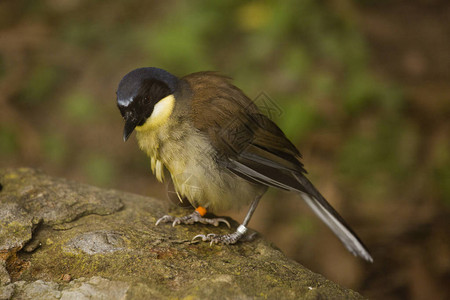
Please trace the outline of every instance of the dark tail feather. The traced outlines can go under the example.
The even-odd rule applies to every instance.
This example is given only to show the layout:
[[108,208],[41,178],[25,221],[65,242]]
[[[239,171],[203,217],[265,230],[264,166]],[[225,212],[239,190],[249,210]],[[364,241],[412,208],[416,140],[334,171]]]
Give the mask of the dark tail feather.
[[373,259],[365,246],[358,237],[351,229],[344,220],[323,197],[306,177],[301,174],[295,175],[307,193],[299,191],[302,197],[315,213],[336,235],[351,253],[364,259],[369,262],[373,262]]

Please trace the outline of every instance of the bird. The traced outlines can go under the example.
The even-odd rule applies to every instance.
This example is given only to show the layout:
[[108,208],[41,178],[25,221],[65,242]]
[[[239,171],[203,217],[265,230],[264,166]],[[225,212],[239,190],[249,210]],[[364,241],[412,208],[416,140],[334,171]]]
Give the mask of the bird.
[[189,204],[196,210],[182,218],[164,214],[155,224],[172,222],[172,225],[202,223],[217,226],[222,223],[231,226],[225,218],[206,218],[206,213],[250,205],[243,221],[234,232],[227,234],[200,234],[192,238],[215,244],[235,244],[248,234],[248,224],[263,194],[271,187],[297,193],[320,219],[326,224],[352,254],[370,262],[374,261],[366,246],[338,213],[307,178],[300,152],[275,123],[260,111],[255,103],[233,84],[231,78],[212,71],[197,72],[179,78],[165,70],[154,67],[145,67],[132,70],[121,79],[116,92],[118,108],[124,120],[123,140],[126,141],[135,130],[138,145],[150,158],[152,172],[160,182],[168,181],[170,193],[182,204]]

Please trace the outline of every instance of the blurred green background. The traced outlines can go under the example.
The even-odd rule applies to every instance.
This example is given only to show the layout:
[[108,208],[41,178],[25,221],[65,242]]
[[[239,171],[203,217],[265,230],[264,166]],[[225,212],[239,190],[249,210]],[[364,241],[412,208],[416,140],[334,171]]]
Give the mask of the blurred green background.
[[[30,166],[42,169],[50,174],[104,187],[124,190],[165,199],[165,186],[157,183],[150,172],[149,160],[138,148],[132,137],[125,145],[122,140],[122,120],[115,104],[115,91],[122,76],[136,67],[157,66],[180,76],[197,71],[215,70],[234,78],[234,82],[254,100],[263,95],[275,109],[274,119],[302,152],[310,178],[332,204],[348,221],[372,251],[376,263],[368,265],[352,257],[332,234],[295,195],[271,190],[261,203],[250,225],[276,244],[290,257],[333,280],[375,299],[443,299],[450,296],[450,117],[450,2],[442,0],[400,1],[305,0],[291,1],[153,1],[21,0],[0,2],[0,167]],[[246,209],[240,212],[223,212],[241,221]]]

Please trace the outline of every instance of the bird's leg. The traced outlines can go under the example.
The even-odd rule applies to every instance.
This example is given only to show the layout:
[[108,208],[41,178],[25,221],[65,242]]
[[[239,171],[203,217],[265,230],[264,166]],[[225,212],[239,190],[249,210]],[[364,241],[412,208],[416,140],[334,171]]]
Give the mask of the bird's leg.
[[168,215],[166,215],[157,220],[156,225],[163,223],[172,222],[172,227],[181,224],[192,224],[196,223],[209,224],[216,226],[218,226],[221,222],[225,224],[230,228],[231,228],[230,224],[226,219],[222,218],[206,218],[202,217],[206,214],[206,209],[200,206],[191,214],[186,216],[180,217],[175,217]]
[[211,245],[219,243],[224,244],[234,244],[242,238],[248,230],[247,226],[257,206],[262,195],[255,198],[252,203],[242,224],[240,224],[235,232],[230,234],[222,235],[212,234],[202,235],[198,235],[193,238],[193,240],[200,238],[204,241],[209,241]]

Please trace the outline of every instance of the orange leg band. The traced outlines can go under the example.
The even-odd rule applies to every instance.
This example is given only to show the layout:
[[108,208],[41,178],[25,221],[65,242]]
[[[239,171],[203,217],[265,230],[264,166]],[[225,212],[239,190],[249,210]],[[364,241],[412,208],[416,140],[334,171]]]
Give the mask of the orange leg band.
[[198,206],[195,211],[196,211],[203,217],[207,212],[206,208],[199,206]]

